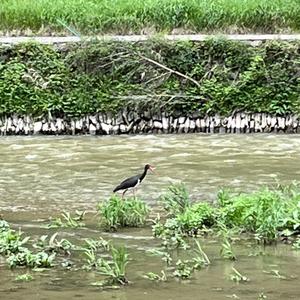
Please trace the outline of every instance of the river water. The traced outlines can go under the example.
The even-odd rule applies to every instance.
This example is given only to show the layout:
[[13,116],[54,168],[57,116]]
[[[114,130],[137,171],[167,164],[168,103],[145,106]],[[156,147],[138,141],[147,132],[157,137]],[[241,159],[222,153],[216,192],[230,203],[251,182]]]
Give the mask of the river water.
[[263,184],[272,184],[278,180],[282,183],[287,183],[293,180],[300,180],[300,135],[202,135],[192,134],[190,135],[164,135],[97,137],[80,136],[74,137],[5,137],[0,138],[0,160],[1,164],[0,175],[0,206],[6,210],[42,210],[46,208],[52,210],[68,208],[89,209],[94,209],[97,201],[107,198],[118,183],[125,178],[142,172],[144,164],[149,163],[156,167],[156,173],[148,175],[138,191],[140,197],[151,203],[172,182],[183,181],[188,187],[193,197],[202,200],[212,200],[220,187],[227,186],[233,189],[252,190]]
[[[39,274],[34,274],[35,280],[28,283],[15,283],[14,278],[20,271],[9,271],[4,261],[0,259],[0,299],[64,299],[68,298],[137,300],[142,299],[225,299],[258,299],[259,294],[263,293],[270,299],[300,299],[300,288],[298,283],[300,272],[300,253],[291,250],[291,246],[282,244],[265,248],[257,246],[255,242],[246,240],[236,246],[238,261],[233,263],[219,259],[219,244],[213,239],[202,241],[203,247],[213,262],[209,268],[199,271],[190,281],[178,282],[173,279],[166,283],[153,283],[141,278],[142,273],[151,271],[159,272],[162,268],[160,259],[145,254],[145,249],[155,246],[158,242],[152,239],[150,229],[126,229],[113,234],[103,233],[97,226],[94,216],[96,204],[110,196],[114,187],[125,178],[142,172],[144,164],[149,163],[156,167],[155,174],[149,173],[139,188],[138,195],[152,206],[156,205],[157,198],[166,189],[170,183],[183,181],[187,186],[194,201],[206,200],[213,201],[218,190],[225,186],[235,190],[252,191],[265,184],[288,183],[294,180],[300,181],[300,135],[214,135],[188,134],[186,135],[152,135],[93,137],[86,136],[64,137],[1,137],[0,142],[0,214],[16,228],[20,227],[31,236],[47,234],[40,224],[49,216],[57,216],[63,211],[87,210],[88,227],[74,232],[66,229],[59,232],[61,236],[80,240],[86,237],[96,237],[100,235],[117,243],[125,243],[130,250],[130,270],[128,275],[133,283],[129,286],[115,291],[108,290],[104,291],[89,285],[96,280],[97,274],[80,271],[64,271],[55,269]],[[228,279],[232,264],[251,279],[247,284],[236,284]],[[273,273],[277,270],[286,277],[279,279]],[[261,252],[265,255],[255,255]]]

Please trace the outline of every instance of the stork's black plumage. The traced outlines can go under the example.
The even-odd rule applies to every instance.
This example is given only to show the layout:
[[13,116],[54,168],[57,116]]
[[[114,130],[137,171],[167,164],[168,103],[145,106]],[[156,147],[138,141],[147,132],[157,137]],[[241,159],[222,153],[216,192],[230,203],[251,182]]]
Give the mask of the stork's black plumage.
[[153,171],[154,169],[154,167],[148,164],[146,164],[144,168],[144,172],[143,173],[126,179],[117,186],[113,191],[114,193],[120,190],[124,190],[124,191],[122,195],[123,197],[124,195],[128,189],[135,188],[142,182],[146,175],[148,170]]

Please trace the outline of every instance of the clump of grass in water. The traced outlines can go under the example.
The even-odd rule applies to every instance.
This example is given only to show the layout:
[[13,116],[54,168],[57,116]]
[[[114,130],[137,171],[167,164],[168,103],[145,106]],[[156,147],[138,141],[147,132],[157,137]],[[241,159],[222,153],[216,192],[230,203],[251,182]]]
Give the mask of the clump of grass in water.
[[242,282],[248,282],[249,280],[250,279],[246,276],[241,274],[238,270],[233,267],[232,268],[233,273],[230,277],[231,280],[237,282],[237,283]]
[[156,281],[159,282],[164,281],[162,282],[167,281],[167,276],[165,272],[163,271],[165,270],[161,270],[161,275],[151,272],[146,273],[143,277],[152,281]]
[[186,187],[183,183],[179,183],[181,184],[173,184],[168,187],[168,192],[160,197],[160,202],[165,210],[170,214],[168,215],[174,216],[180,213],[182,213],[186,211],[191,205],[189,194]]
[[176,268],[173,274],[176,277],[178,277],[182,279],[186,279],[190,278],[194,270],[198,270],[205,266],[209,265],[210,261],[208,257],[204,251],[203,251],[199,241],[195,240],[194,241],[196,245],[196,249],[193,250],[195,256],[190,260],[190,259],[182,261],[180,258],[176,263]]
[[265,187],[258,191],[250,194],[242,194],[234,196],[227,192],[220,193],[218,199],[219,206],[218,211],[218,221],[226,226],[230,228],[236,227],[241,228],[248,232],[253,232],[257,240],[264,243],[271,243],[277,241],[279,234],[285,230],[291,230],[295,233],[300,233],[300,207],[299,203],[300,195],[300,190],[298,184],[293,184],[285,188],[278,186],[272,189]]
[[41,267],[51,267],[53,261],[55,257],[55,253],[50,255],[43,251],[34,253],[24,246],[30,241],[30,237],[22,237],[22,232],[17,232],[11,229],[7,222],[1,219],[0,226],[0,254],[7,256],[7,262],[11,268],[19,266],[24,266],[32,268]]
[[0,254],[7,255],[13,254],[16,253],[21,252],[25,249],[27,249],[23,246],[31,239],[28,236],[23,238],[22,236],[22,232],[17,232],[7,227],[6,229],[1,232],[0,233]]
[[32,253],[29,249],[25,249],[21,252],[15,253],[10,255],[7,259],[8,265],[9,263],[10,268],[14,268],[18,266],[24,266],[32,268],[47,268],[51,267],[54,259],[55,259],[56,253],[54,253],[50,255],[48,253],[44,252]]
[[76,246],[69,241],[70,240],[64,239],[58,240],[57,237],[58,233],[57,232],[50,236],[46,235],[42,235],[33,245],[34,248],[47,252],[56,253],[62,252],[66,254],[70,255],[70,251],[76,249]]
[[[108,285],[119,284],[123,285],[128,284],[128,280],[126,276],[126,267],[128,263],[128,254],[126,251],[125,247],[117,247],[119,248],[111,247],[111,261],[101,258],[98,259],[96,267],[98,272],[102,275],[106,276],[108,278],[104,282],[100,282],[100,285]],[[99,283],[95,283],[95,285],[99,285]]]
[[164,223],[161,222],[159,217],[155,220],[152,228],[154,236],[162,239],[164,247],[173,248],[179,247],[184,248],[189,248],[184,239],[185,236],[197,236],[202,230],[206,230],[207,227],[211,227],[215,222],[215,212],[213,207],[207,203],[198,203],[192,204],[187,190],[184,184],[172,184],[169,188],[167,193],[160,198],[160,202],[168,213],[168,217]]
[[119,227],[138,227],[144,225],[149,212],[148,206],[141,200],[137,198],[133,198],[123,199],[117,196],[118,195],[113,195],[108,201],[99,203],[97,209],[100,216],[100,224],[109,229],[116,229]]
[[76,211],[75,214],[75,216],[70,216],[72,215],[68,212],[63,212],[62,214],[62,218],[60,217],[53,220],[50,220],[50,223],[46,225],[46,228],[58,228],[63,227],[68,228],[66,227],[72,228],[76,228],[85,226],[86,225],[82,222],[83,220],[85,215],[85,211],[81,212],[80,211]]
[[28,273],[24,274],[23,274],[16,276],[15,280],[18,281],[32,281],[34,279],[32,275]]
[[231,234],[227,227],[223,224],[219,223],[218,225],[220,229],[219,230],[219,235],[221,235],[222,239],[222,241],[220,253],[223,258],[231,260],[236,260],[236,257],[233,250],[232,246],[230,242]]

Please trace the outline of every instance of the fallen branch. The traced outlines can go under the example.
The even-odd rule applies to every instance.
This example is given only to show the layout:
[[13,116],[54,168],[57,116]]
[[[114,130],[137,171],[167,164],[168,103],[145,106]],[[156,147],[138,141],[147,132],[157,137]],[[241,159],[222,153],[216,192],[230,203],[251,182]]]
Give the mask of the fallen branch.
[[145,60],[162,68],[168,71],[186,79],[192,82],[199,87],[200,87],[200,85],[197,81],[190,77],[178,71],[172,69],[156,61],[142,55],[139,55],[141,58]]

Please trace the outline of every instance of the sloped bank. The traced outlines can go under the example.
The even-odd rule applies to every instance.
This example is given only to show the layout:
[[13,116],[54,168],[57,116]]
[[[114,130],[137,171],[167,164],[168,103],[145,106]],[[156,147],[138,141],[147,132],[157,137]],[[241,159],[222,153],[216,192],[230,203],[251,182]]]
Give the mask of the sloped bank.
[[210,39],[203,41],[186,42],[161,40],[151,40],[135,42],[101,41],[92,41],[61,45],[44,45],[36,43],[29,43],[13,45],[4,45],[0,47],[0,134],[30,134],[34,133],[55,134],[67,134],[88,133],[92,134],[206,132],[299,132],[300,98],[300,43],[296,41],[266,41],[255,47],[245,43],[223,39]]
[[147,114],[138,115],[133,113],[123,113],[113,118],[110,114],[97,114],[74,120],[58,118],[45,119],[38,121],[34,121],[30,116],[21,117],[15,116],[0,120],[0,129],[1,135],[15,135],[46,134],[50,135],[67,134],[115,135],[120,134],[175,133],[255,133],[259,132],[270,133],[300,133],[300,118],[296,116],[278,117],[263,113],[251,114],[240,113],[227,117],[213,116],[199,117],[195,114],[192,116],[181,116],[179,117],[169,116],[164,113],[151,116]]

